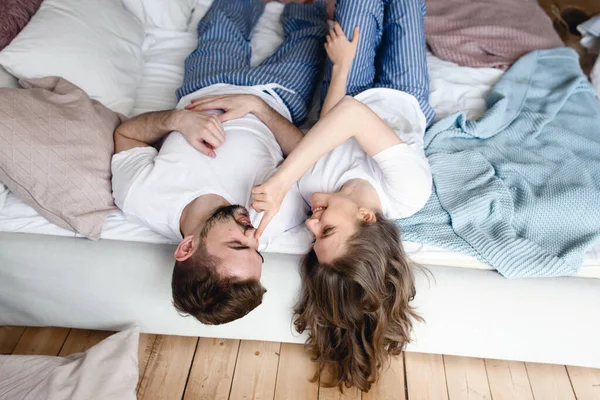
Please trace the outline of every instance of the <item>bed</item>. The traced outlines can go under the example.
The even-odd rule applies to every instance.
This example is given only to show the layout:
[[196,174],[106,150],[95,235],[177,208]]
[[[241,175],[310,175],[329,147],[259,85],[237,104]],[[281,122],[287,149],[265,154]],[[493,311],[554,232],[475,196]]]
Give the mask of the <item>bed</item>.
[[[299,285],[298,262],[310,243],[307,231],[302,226],[286,233],[263,249],[265,257],[262,282],[269,290],[262,305],[243,319],[221,326],[205,326],[190,318],[181,317],[173,308],[170,301],[173,243],[144,227],[127,221],[121,212],[114,212],[106,219],[100,241],[94,242],[51,224],[0,183],[0,325],[59,326],[95,329],[119,329],[136,322],[143,332],[168,334],[293,342],[303,342],[306,338],[293,330],[291,311]],[[584,263],[576,277],[509,281],[475,258],[421,243],[405,242],[405,248],[414,262],[427,268],[417,273],[418,295],[414,303],[427,322],[417,326],[409,350],[436,353],[596,367],[600,367],[600,322],[594,317],[600,309],[600,242],[587,251]],[[176,104],[175,91],[183,79],[183,60],[196,45],[195,26],[210,4],[210,0],[199,0],[185,33],[147,27],[143,48],[143,75],[137,90],[132,116],[149,111],[173,108]],[[428,54],[428,62],[431,85],[431,103],[440,119],[462,109],[473,120],[485,111],[485,95],[504,72],[496,69],[461,67]],[[277,23],[282,6],[272,2],[261,19],[253,40],[253,63],[257,63],[279,45],[282,36]],[[5,75],[0,82],[9,82],[11,77]]]

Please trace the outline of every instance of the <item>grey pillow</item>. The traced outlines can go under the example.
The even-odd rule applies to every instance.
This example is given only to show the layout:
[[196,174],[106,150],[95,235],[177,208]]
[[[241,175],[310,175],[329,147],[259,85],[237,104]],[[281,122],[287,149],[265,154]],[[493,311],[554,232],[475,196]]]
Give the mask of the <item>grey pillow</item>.
[[134,327],[110,337],[83,353],[77,353],[65,358],[45,356],[0,356],[0,398],[5,399],[35,400],[40,399],[55,400],[124,399],[136,399],[135,391],[139,376],[138,361],[139,328]]

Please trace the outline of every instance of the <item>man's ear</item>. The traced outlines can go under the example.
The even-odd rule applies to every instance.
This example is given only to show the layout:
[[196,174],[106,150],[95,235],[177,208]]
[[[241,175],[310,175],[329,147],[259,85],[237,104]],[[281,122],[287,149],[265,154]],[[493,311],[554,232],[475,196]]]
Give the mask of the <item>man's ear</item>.
[[193,234],[185,237],[178,246],[175,251],[174,256],[177,261],[184,261],[188,259],[196,251],[196,245]]
[[365,222],[373,223],[377,221],[375,213],[373,211],[366,208],[361,207],[359,210],[358,215],[358,219],[364,222]]

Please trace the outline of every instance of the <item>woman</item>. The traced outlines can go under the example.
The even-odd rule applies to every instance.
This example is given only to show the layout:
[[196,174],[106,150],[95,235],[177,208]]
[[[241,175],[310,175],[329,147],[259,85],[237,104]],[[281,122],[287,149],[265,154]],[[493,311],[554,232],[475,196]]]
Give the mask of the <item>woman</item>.
[[[269,180],[253,189],[252,207],[265,213],[258,235],[277,211],[285,194],[295,183],[312,210],[312,216],[305,222],[315,239],[313,248],[303,261],[301,298],[296,307],[296,329],[300,332],[309,329],[308,344],[318,365],[315,379],[325,370],[329,370],[330,381],[320,380],[329,386],[356,386],[366,392],[377,379],[388,354],[399,354],[409,340],[413,319],[419,319],[409,303],[415,294],[414,279],[409,262],[403,250],[395,220],[412,215],[424,206],[431,192],[432,180],[429,165],[423,151],[423,133],[435,114],[428,104],[428,85],[424,29],[425,6],[422,0],[338,0],[335,13],[337,22],[327,38],[326,49],[331,62],[326,73],[327,92],[319,122],[307,134]],[[350,42],[343,32],[352,32],[354,36]]]

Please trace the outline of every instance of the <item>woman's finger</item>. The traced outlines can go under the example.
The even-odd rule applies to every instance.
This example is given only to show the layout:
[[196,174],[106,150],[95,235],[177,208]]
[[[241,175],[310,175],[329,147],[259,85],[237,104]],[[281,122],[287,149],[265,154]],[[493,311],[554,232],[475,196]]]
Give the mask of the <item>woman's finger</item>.
[[255,233],[255,237],[256,239],[260,239],[260,238],[269,224],[273,218],[277,213],[277,211],[266,211]]
[[341,36],[341,37],[345,36],[345,35],[342,28],[340,24],[336,21],[334,24],[334,26],[333,30],[336,34],[337,36]]
[[360,30],[359,26],[356,26],[354,29],[353,33],[353,37],[351,42],[356,45],[357,45],[360,37]]
[[267,200],[267,195],[262,193],[258,193],[260,194],[252,194],[252,200],[253,202],[257,201],[261,201],[262,202]]
[[264,185],[265,184],[260,184],[262,185],[257,185],[252,188],[252,191],[251,191],[253,195],[256,194],[266,193],[266,191]]

